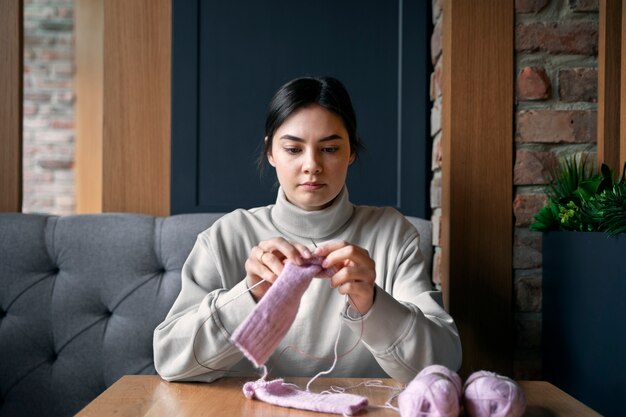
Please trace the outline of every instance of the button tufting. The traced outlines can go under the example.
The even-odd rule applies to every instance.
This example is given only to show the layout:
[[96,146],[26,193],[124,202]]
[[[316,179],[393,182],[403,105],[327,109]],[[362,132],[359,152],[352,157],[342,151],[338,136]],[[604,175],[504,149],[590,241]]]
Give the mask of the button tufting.
[[57,353],[53,353],[50,358],[49,361],[52,363],[56,361],[58,357]]
[[55,267],[53,268],[51,273],[54,274],[59,274],[60,270],[58,267]]
[[0,309],[0,318],[4,318],[6,316],[6,312],[4,310]]

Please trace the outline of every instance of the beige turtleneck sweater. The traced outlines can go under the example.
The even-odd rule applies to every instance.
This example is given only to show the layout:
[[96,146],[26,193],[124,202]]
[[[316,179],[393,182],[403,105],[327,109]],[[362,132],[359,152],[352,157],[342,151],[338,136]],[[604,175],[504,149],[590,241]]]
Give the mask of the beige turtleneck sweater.
[[[403,383],[410,381],[423,367],[435,362],[458,370],[461,360],[460,340],[453,319],[442,309],[440,292],[434,291],[418,248],[419,236],[415,228],[395,209],[351,205],[345,186],[331,206],[321,211],[305,211],[289,203],[280,189],[275,205],[246,210],[237,210],[222,217],[200,235],[182,270],[182,285],[181,292],[166,318],[154,331],[154,355],[156,371],[166,380],[189,380],[210,382],[222,376],[254,375],[255,368],[229,340],[230,335],[254,307],[255,302],[247,291],[244,265],[251,249],[261,241],[280,236],[313,249],[330,241],[343,240],[365,248],[376,263],[376,299],[369,312],[359,320],[347,314],[345,298],[329,285],[328,280],[314,279],[303,297],[294,323],[268,364],[271,377],[296,376],[311,376],[330,367],[334,358],[333,349],[339,328],[343,326],[338,346],[339,359],[330,377],[380,377],[388,375]],[[198,365],[196,358],[205,366],[214,370]]]

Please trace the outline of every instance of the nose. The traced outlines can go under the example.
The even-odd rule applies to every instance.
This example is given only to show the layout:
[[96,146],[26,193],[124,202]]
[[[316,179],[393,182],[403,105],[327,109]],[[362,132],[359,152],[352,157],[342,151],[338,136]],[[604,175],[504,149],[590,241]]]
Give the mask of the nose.
[[307,174],[320,174],[322,171],[322,166],[315,152],[308,152],[305,160],[303,166],[303,171]]

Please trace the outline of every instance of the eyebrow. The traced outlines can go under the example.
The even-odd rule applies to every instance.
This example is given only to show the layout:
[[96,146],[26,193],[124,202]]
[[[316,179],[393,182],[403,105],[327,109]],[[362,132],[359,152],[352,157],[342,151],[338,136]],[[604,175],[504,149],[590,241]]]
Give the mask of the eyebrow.
[[[305,142],[305,140],[301,138],[292,135],[286,134],[278,138],[281,140],[290,140],[298,142]],[[334,140],[338,139],[342,139],[342,137],[336,134],[333,134],[319,139],[319,142]]]

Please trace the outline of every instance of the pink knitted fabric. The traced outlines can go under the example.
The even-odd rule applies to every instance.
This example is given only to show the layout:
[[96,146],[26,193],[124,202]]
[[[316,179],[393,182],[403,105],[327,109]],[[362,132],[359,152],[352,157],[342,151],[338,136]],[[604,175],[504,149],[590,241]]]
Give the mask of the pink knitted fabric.
[[314,257],[308,264],[300,266],[288,263],[284,266],[283,271],[245,320],[238,326],[231,336],[231,340],[257,368],[264,365],[290,328],[296,316],[300,303],[300,299],[308,287],[313,277],[325,272],[320,265],[324,259]]
[[453,371],[441,365],[430,365],[425,368],[410,382],[406,388],[398,397],[398,406],[401,417],[458,417],[461,406],[461,399],[462,385],[460,377]]
[[347,415],[351,416],[368,407],[368,398],[352,394],[345,393],[319,394],[296,389],[293,385],[284,383],[283,379],[277,379],[272,381],[268,381],[260,380],[246,383],[243,388],[244,395],[249,399],[256,398],[267,403],[279,406],[313,411],[317,412]]

